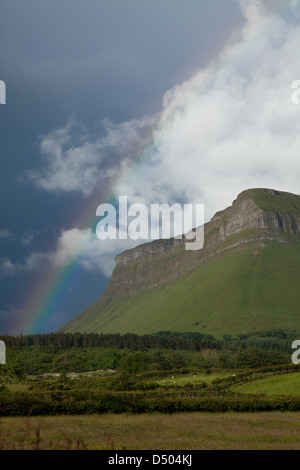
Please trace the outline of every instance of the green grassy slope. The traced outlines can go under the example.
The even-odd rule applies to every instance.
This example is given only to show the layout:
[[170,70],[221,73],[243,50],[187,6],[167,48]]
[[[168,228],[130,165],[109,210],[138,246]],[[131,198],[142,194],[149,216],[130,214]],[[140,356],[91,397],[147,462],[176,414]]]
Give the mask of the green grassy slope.
[[255,203],[259,207],[265,211],[269,211],[282,214],[291,215],[300,215],[300,199],[299,195],[294,194],[280,191],[270,191],[266,189],[252,189],[245,191],[245,195],[251,195],[251,197]]
[[241,393],[261,394],[274,395],[281,395],[300,396],[300,373],[291,373],[289,374],[279,375],[258,380],[234,387],[232,389],[233,391]]
[[258,254],[252,255],[257,248],[254,242],[243,246],[243,250],[229,249],[207,260],[175,281],[150,290],[125,297],[116,298],[108,302],[104,296],[82,313],[73,324],[69,325],[66,331],[117,333],[133,332],[138,334],[151,333],[162,330],[181,331],[197,331],[221,337],[225,334],[237,335],[236,334],[276,328],[300,331],[300,269],[300,245],[266,241],[264,249],[258,248]]

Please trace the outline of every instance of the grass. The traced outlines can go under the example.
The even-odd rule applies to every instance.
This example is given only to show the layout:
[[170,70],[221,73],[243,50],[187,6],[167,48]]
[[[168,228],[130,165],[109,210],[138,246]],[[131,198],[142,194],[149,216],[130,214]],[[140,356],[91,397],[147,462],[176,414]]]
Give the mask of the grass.
[[126,297],[119,297],[104,305],[104,299],[100,299],[85,311],[89,313],[70,326],[69,331],[124,333],[130,331],[137,334],[150,334],[161,330],[184,331],[196,331],[213,335],[220,339],[225,334],[235,335],[269,329],[300,330],[300,319],[298,314],[300,297],[299,286],[300,245],[271,242],[267,241],[263,249],[259,248],[257,256],[253,256],[254,244],[250,245],[242,251],[229,250],[206,261],[177,280],[155,288]]
[[84,416],[60,416],[54,417],[4,418],[0,419],[0,449],[33,449],[46,450],[50,449],[131,450],[294,450],[299,449],[300,441],[300,413],[284,412],[271,412],[267,413],[228,413],[222,414],[196,413],[168,415],[117,415],[113,414]]
[[267,378],[246,383],[232,388],[232,391],[244,393],[257,394],[277,395],[281,395],[300,396],[300,373],[294,373],[288,374],[286,375],[274,376]]
[[25,383],[8,383],[7,382],[6,387],[10,392],[17,393],[25,393],[28,391],[29,387],[29,385]]
[[223,378],[231,376],[236,372],[230,371],[231,372],[226,371],[227,372],[214,372],[210,374],[203,374],[197,373],[195,377],[194,374],[183,374],[179,375],[170,373],[164,377],[157,381],[161,386],[168,386],[174,384],[178,386],[183,386],[188,383],[197,384],[201,383],[205,383],[210,384],[214,379],[219,378]]
[[280,213],[280,214],[295,215],[300,216],[300,200],[299,195],[294,194],[280,191],[270,191],[266,189],[253,189],[248,191],[256,204],[262,209],[266,211],[270,211]]

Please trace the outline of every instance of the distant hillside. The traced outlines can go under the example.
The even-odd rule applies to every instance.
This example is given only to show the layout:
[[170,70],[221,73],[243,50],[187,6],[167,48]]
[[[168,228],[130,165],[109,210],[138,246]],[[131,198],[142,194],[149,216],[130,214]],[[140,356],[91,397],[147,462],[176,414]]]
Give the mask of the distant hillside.
[[116,265],[105,293],[98,300],[63,327],[61,331],[147,334],[163,330],[201,332],[221,337],[225,334],[236,334],[276,328],[300,331],[300,196],[270,189],[250,189],[241,193],[230,207],[217,213],[205,226],[205,240],[203,250],[186,252],[183,240],[159,240],[144,244],[116,256]]

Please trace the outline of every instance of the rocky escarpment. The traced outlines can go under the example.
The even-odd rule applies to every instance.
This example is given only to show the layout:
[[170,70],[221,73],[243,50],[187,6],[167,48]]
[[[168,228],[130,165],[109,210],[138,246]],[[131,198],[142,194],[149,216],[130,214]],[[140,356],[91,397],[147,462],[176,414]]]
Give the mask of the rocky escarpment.
[[251,243],[256,248],[262,249],[264,240],[272,240],[280,242],[298,243],[300,235],[300,196],[298,196],[269,189],[254,189],[242,192],[230,207],[215,214],[211,221],[204,225],[204,245],[202,249],[197,251],[186,251],[185,246],[185,239],[179,240],[158,240],[140,245],[135,248],[124,252],[116,256],[116,265],[107,289],[106,294],[109,298],[141,292],[165,283],[182,275],[207,259],[229,249],[240,250],[244,249]]
[[[223,211],[216,214],[213,218],[209,225],[219,224],[219,239],[225,239],[230,236],[247,229],[255,229],[281,236],[283,234],[299,236],[300,232],[300,214],[281,214],[275,211],[267,211],[258,206],[251,197],[251,190],[241,193],[231,206]],[[259,190],[269,195],[273,195],[275,199],[280,193],[274,190]]]
[[158,240],[140,245],[116,256],[116,265],[106,291],[98,300],[81,312],[60,331],[91,332],[152,334],[157,331],[198,331],[223,337],[225,333],[236,335],[242,333],[276,328],[300,330],[299,308],[300,256],[300,196],[268,189],[251,189],[241,193],[230,207],[217,213],[204,227],[204,247],[197,251],[185,250],[185,240]]

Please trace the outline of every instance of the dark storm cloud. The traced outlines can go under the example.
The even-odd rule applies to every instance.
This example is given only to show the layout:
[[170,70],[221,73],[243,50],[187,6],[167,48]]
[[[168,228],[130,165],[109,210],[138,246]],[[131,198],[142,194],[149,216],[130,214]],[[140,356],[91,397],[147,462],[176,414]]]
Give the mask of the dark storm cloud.
[[2,67],[8,86],[11,81],[35,98],[33,105],[43,104],[48,96],[48,107],[62,108],[67,111],[79,110],[86,113],[89,109],[102,118],[107,116],[116,119],[122,119],[154,111],[160,104],[160,99],[164,91],[186,77],[200,65],[204,64],[220,47],[240,18],[235,2],[230,0],[225,4],[216,0],[209,2],[194,0],[154,0],[150,2],[138,0],[103,0],[75,1],[71,0],[43,2],[37,0],[13,1],[3,0],[2,5],[3,15],[0,20],[0,40]]

